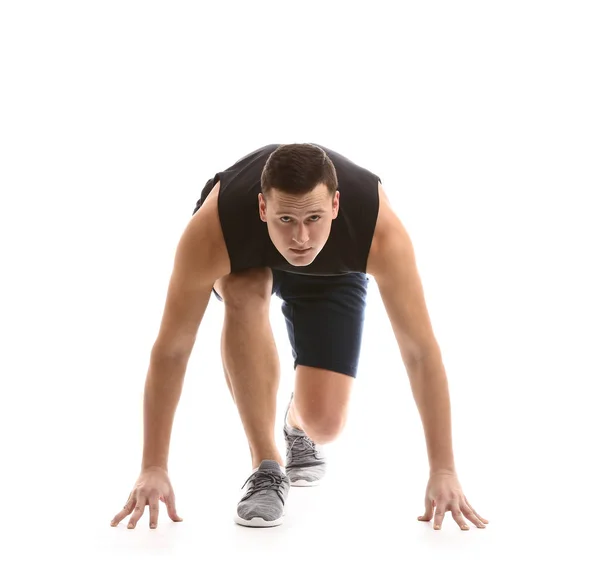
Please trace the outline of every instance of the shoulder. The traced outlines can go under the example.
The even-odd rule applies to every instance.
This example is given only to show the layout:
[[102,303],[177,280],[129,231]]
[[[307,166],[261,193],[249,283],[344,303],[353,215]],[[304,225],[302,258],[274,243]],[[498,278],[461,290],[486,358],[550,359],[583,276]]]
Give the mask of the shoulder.
[[393,208],[380,182],[378,186],[379,206],[377,218],[367,263],[367,272],[376,278],[385,272],[385,266],[393,257],[397,259],[412,253],[412,244],[409,236],[399,217]]

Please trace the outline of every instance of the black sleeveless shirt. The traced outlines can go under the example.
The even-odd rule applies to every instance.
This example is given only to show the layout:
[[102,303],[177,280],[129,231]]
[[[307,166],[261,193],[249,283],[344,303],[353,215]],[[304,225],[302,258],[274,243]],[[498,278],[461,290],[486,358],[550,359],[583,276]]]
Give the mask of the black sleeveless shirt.
[[336,275],[352,272],[365,272],[379,208],[378,183],[382,181],[378,176],[338,153],[317,144],[313,144],[323,149],[331,160],[336,170],[340,200],[338,216],[333,220],[329,237],[325,245],[309,266],[293,266],[280,254],[271,241],[266,224],[260,219],[258,197],[261,190],[261,173],[270,154],[278,148],[280,144],[271,144],[253,151],[228,168],[218,173],[206,183],[192,215],[199,209],[216,183],[220,181],[220,191],[218,197],[218,210],[222,229],[231,264],[231,274],[253,267],[267,267],[293,273],[317,275]]

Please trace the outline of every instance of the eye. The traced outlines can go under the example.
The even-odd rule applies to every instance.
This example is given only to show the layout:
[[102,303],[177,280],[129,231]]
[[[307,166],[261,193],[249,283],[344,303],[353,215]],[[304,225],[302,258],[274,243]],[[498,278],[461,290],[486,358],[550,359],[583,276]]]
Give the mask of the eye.
[[315,222],[319,220],[320,218],[320,216],[316,215],[314,215],[309,218],[314,219],[316,219],[312,221]]
[[281,217],[280,220],[284,223],[289,223],[290,217],[284,216],[285,217]]

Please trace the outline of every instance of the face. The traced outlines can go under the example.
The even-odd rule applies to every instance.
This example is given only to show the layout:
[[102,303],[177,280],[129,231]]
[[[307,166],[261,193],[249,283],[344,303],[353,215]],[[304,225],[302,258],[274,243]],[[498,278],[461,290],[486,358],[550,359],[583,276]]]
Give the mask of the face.
[[292,266],[306,266],[311,264],[326,243],[330,233],[332,221],[337,217],[339,208],[339,190],[335,194],[333,201],[325,184],[319,184],[310,192],[305,195],[288,195],[276,189],[271,190],[268,197],[268,202],[259,194],[259,210],[261,219],[267,223],[269,235],[274,245],[280,253]]

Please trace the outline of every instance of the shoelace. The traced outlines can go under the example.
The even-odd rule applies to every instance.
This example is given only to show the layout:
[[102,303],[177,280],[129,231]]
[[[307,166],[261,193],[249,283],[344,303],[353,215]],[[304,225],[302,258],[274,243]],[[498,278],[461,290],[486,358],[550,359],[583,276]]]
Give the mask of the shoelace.
[[307,435],[298,435],[300,436],[295,436],[289,446],[287,455],[288,459],[300,463],[303,461],[310,462],[315,458],[320,458],[315,444]]
[[256,493],[262,490],[269,489],[274,489],[284,505],[286,503],[281,494],[282,485],[286,477],[273,471],[263,470],[259,470],[250,475],[241,488],[242,490],[251,479],[253,483],[240,501],[244,501]]

